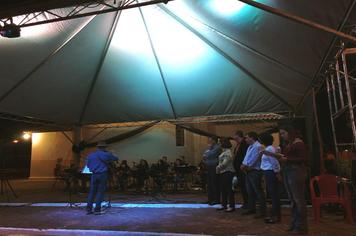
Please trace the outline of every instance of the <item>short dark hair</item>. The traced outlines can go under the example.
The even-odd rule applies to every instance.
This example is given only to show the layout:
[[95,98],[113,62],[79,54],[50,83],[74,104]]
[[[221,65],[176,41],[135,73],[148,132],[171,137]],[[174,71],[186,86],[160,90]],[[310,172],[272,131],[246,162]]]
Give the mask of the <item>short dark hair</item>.
[[251,138],[253,138],[256,142],[258,138],[258,134],[257,133],[252,131],[253,132],[248,132],[247,135],[248,136]]
[[221,147],[224,148],[231,148],[232,146],[231,142],[230,142],[229,138],[221,138],[220,141]]
[[218,143],[218,137],[216,136],[211,136],[210,139],[211,139],[217,143]]
[[262,144],[266,146],[269,146],[273,144],[274,139],[272,135],[268,133],[262,133],[261,135],[260,133],[259,139]]
[[236,135],[242,138],[244,137],[243,131],[239,130],[235,132],[235,136]]

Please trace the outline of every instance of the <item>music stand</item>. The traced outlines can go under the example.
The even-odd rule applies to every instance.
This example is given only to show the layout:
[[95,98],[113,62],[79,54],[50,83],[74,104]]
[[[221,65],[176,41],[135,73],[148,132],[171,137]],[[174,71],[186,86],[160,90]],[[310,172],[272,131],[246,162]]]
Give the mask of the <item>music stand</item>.
[[12,193],[15,198],[19,198],[18,197],[15,192],[10,183],[9,179],[10,179],[9,177],[12,172],[10,170],[2,169],[4,170],[0,170],[0,174],[1,190],[1,195],[3,195],[5,194],[7,198],[7,201],[9,201],[9,197],[8,192],[9,191]]

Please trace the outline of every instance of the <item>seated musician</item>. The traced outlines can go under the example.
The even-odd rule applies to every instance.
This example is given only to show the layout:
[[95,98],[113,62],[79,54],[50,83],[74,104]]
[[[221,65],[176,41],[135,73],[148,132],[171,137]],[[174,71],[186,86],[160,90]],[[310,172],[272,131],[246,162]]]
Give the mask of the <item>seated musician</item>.
[[198,172],[197,172],[200,178],[200,184],[201,182],[203,192],[205,193],[207,189],[207,170],[206,166],[203,161],[204,160],[201,160],[198,166]]
[[179,159],[180,161],[180,166],[188,166],[189,165],[186,161],[185,156],[181,155]]
[[137,184],[137,190],[139,191],[143,191],[145,186],[145,182],[149,177],[149,166],[147,161],[143,159],[141,159],[138,165],[135,166],[137,170],[136,174]]
[[184,179],[184,175],[181,170],[181,168],[185,166],[182,160],[183,159],[177,158],[174,164],[174,169],[175,173],[174,180],[174,191],[176,191],[178,190],[178,186],[182,183]]
[[119,166],[118,169],[118,182],[119,186],[117,187],[123,191],[125,191],[127,188],[128,180],[130,173],[131,170],[127,163],[127,160],[123,160]]
[[62,158],[58,158],[56,162],[56,165],[54,169],[54,175],[57,180],[63,180],[65,183],[66,184],[65,191],[69,190],[70,186],[70,176],[66,171],[66,170],[63,165],[63,160]]
[[161,165],[160,166],[160,168],[164,174],[168,174],[168,173],[170,170],[170,163],[169,165],[167,156],[163,156],[161,160],[163,160],[157,164]]
[[150,171],[156,188],[156,192],[161,193],[162,193],[165,183],[166,183],[169,170],[169,164],[162,159],[160,159],[156,164],[152,164],[151,166],[151,170]]

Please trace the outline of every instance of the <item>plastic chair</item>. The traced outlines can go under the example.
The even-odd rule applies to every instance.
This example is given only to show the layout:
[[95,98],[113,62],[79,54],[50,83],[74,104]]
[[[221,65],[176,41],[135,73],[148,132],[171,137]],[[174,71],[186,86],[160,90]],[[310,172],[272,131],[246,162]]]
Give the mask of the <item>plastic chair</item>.
[[[322,204],[331,203],[337,203],[343,206],[345,214],[345,217],[348,223],[353,224],[352,210],[352,206],[351,193],[348,188],[345,181],[343,181],[340,177],[333,175],[322,175],[313,177],[310,181],[310,186],[311,198],[313,207],[314,215],[316,222],[320,222],[321,212],[320,208]],[[315,185],[316,183],[319,189],[319,194],[316,193]]]

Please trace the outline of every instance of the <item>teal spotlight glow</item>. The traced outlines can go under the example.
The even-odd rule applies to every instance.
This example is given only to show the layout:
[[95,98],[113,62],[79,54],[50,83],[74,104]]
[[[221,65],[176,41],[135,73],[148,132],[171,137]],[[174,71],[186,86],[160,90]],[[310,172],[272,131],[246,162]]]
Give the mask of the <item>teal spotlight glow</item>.
[[226,15],[233,15],[239,12],[246,4],[237,0],[211,0],[211,8],[215,10],[221,14]]

